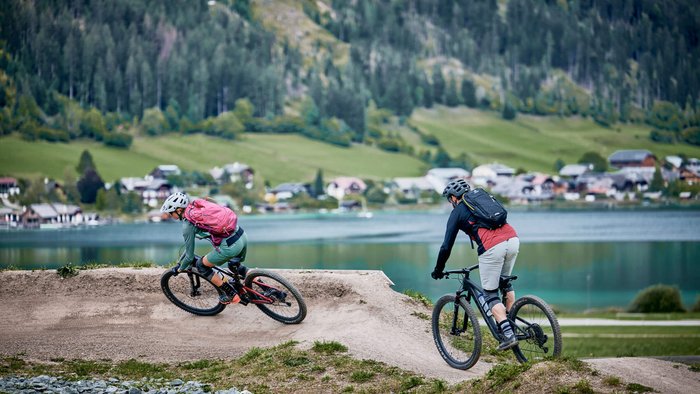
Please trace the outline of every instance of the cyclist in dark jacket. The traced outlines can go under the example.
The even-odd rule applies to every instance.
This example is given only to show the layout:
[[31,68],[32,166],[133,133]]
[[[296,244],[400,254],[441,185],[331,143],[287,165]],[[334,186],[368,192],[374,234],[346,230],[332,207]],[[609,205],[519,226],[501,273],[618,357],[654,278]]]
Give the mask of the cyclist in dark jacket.
[[498,288],[501,275],[510,275],[519,251],[519,240],[513,227],[508,224],[494,230],[478,226],[465,204],[461,203],[463,195],[471,190],[470,186],[464,179],[457,179],[448,183],[443,192],[443,196],[452,204],[453,209],[448,220],[444,240],[440,249],[435,267],[431,275],[433,279],[441,279],[444,275],[444,269],[460,229],[477,244],[477,251],[479,258],[479,268],[482,287],[485,293],[486,300],[505,338],[499,346],[499,350],[506,350],[518,344],[506,314],[514,303],[515,297],[512,286],[507,290],[505,307],[499,298]]

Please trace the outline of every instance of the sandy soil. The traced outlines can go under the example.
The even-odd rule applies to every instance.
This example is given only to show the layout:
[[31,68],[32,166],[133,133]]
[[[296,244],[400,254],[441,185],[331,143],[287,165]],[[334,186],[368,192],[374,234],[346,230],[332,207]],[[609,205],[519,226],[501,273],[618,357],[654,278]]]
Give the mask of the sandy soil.
[[[72,358],[121,360],[133,358],[156,362],[172,362],[211,358],[233,358],[241,355],[253,346],[264,347],[295,340],[308,347],[321,340],[336,341],[346,345],[353,357],[380,361],[428,376],[456,382],[482,376],[492,365],[482,360],[467,372],[450,368],[439,355],[433,342],[429,322],[416,316],[415,312],[431,315],[428,308],[391,289],[391,281],[380,271],[327,271],[277,270],[298,288],[305,298],[309,311],[305,321],[297,325],[285,325],[270,319],[253,306],[230,306],[214,318],[194,316],[172,305],[161,292],[159,281],[163,268],[139,269],[109,268],[81,272],[77,277],[62,279],[53,271],[0,271],[0,355],[23,355],[32,359]],[[646,359],[591,360],[591,365],[605,373],[617,375],[626,381],[641,383],[663,392],[680,392],[692,387],[700,388],[700,375],[666,361]],[[644,378],[639,373],[640,363],[645,363]]]

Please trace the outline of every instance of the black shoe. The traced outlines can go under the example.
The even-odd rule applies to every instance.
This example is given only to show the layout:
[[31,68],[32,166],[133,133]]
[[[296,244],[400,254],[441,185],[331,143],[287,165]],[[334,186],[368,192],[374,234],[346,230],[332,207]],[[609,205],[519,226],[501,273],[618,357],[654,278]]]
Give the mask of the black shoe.
[[237,292],[234,288],[230,283],[226,282],[220,287],[221,291],[219,295],[219,302],[223,304],[236,303],[240,302],[240,298],[237,293]]
[[247,267],[241,264],[238,268],[237,270],[240,277],[243,278],[247,275],[248,269]]
[[501,342],[497,348],[497,349],[501,351],[513,348],[515,346],[519,343],[515,336],[510,336],[512,337],[507,338],[502,342]]

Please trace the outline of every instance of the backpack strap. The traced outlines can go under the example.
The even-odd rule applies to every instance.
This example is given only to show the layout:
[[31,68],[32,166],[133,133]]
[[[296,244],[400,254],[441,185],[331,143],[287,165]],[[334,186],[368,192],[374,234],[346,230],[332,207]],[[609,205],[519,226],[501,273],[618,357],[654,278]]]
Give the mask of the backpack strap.
[[[462,203],[463,201],[469,212],[469,215],[467,219],[468,222],[473,215],[473,214],[470,208],[470,206],[465,199],[463,194],[461,201]],[[473,248],[474,250],[474,239],[473,234],[470,234],[469,237],[472,250]],[[475,230],[477,229],[476,225],[476,221],[474,225],[472,225],[472,229]]]

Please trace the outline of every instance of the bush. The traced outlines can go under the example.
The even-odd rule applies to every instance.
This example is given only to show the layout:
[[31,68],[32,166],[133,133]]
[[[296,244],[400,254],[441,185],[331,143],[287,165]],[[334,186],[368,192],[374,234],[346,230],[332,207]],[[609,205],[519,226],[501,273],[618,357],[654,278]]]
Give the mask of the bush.
[[650,139],[653,141],[663,143],[673,143],[675,139],[675,134],[671,132],[666,131],[652,130],[649,135]]
[[647,288],[641,291],[634,300],[628,311],[635,313],[648,313],[685,312],[682,303],[679,289],[675,286],[671,286],[659,284]]
[[68,263],[68,264],[58,268],[57,270],[57,274],[62,278],[66,278],[71,277],[78,275],[79,272],[77,267],[73,266],[72,263]]
[[682,137],[687,143],[695,145],[700,145],[700,127],[691,127],[682,131]]
[[103,141],[105,145],[110,146],[121,148],[129,148],[133,141],[133,137],[127,133],[119,132],[109,133],[105,134]]
[[700,312],[700,295],[698,295],[694,304],[691,310],[693,312]]

